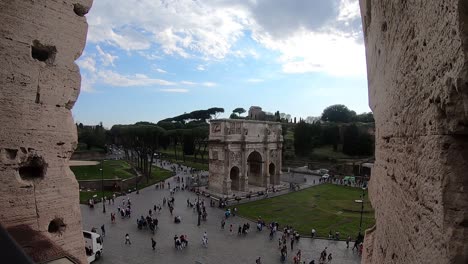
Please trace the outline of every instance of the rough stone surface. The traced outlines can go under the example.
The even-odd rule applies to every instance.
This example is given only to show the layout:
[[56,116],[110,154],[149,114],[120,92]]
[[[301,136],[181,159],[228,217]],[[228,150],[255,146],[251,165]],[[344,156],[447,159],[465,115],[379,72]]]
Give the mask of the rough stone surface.
[[[0,178],[0,223],[7,228],[24,224],[39,232],[85,264],[84,245],[81,229],[81,217],[78,199],[78,184],[68,165],[68,161],[76,145],[77,139],[76,130],[70,110],[77,99],[81,80],[78,66],[74,62],[81,54],[86,41],[87,25],[84,13],[92,5],[92,0],[31,0],[0,1],[0,80]],[[66,226],[58,232],[48,232],[49,222],[60,217]],[[80,5],[79,16],[76,12],[75,3]]]
[[369,187],[371,201],[375,210],[376,226],[366,232],[363,263],[468,263],[467,209],[468,165],[468,0],[440,1],[426,1],[360,0],[366,49],[370,103],[376,122],[376,159]]
[[258,186],[267,187],[271,185],[277,185],[280,183],[282,148],[282,138],[281,127],[280,123],[260,121],[228,119],[212,120],[210,124],[209,149],[209,184],[208,188],[219,193],[227,194],[231,194],[231,190],[248,191],[249,184]]

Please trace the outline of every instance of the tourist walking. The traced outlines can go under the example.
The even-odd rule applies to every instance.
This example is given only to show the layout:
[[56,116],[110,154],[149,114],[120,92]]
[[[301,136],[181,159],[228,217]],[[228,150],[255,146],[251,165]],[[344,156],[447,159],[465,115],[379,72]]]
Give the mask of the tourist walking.
[[347,249],[348,247],[349,249],[349,244],[351,240],[351,236],[348,236],[346,240]]
[[125,236],[125,244],[131,244],[130,238],[128,232]]
[[152,238],[151,237],[152,249],[155,250],[156,245],[156,241]]
[[103,238],[105,235],[105,230],[104,223],[101,227],[102,235]]
[[226,223],[224,219],[224,217],[221,222],[221,229],[224,230],[225,224]]
[[359,250],[358,246],[359,242],[357,239],[356,239],[353,246],[352,250],[353,252],[356,247],[356,250],[360,251]]
[[331,263],[332,259],[332,255],[333,254],[329,253],[328,258],[328,262],[326,263]]
[[291,248],[291,252],[293,249],[294,243],[294,239],[292,236],[291,238],[290,244]]
[[202,245],[205,247],[207,247],[208,241],[207,235],[206,231],[205,231],[202,238]]
[[233,227],[232,223],[231,225],[230,223],[230,233],[232,236]]
[[261,257],[258,257],[256,260],[256,264],[261,264]]

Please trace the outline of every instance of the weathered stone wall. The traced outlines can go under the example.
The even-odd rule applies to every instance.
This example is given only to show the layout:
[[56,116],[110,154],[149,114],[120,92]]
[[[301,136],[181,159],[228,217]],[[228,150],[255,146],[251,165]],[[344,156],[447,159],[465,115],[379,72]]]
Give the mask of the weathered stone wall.
[[366,233],[363,263],[468,263],[467,207],[468,197],[468,72],[468,0],[438,1],[406,0],[402,1],[388,0],[360,0],[366,49],[370,103],[376,122],[376,159],[369,188],[371,201],[375,210],[376,226]]
[[[74,61],[80,56],[85,45],[87,26],[85,15],[92,4],[92,0],[14,0],[0,2],[0,171],[0,223],[7,228],[17,225],[25,224],[42,233],[73,256],[85,263],[84,245],[81,227],[81,217],[79,205],[78,184],[68,165],[68,161],[77,143],[76,128],[70,111],[78,97],[80,86],[80,71]],[[49,228],[50,223],[59,224],[59,228]]]

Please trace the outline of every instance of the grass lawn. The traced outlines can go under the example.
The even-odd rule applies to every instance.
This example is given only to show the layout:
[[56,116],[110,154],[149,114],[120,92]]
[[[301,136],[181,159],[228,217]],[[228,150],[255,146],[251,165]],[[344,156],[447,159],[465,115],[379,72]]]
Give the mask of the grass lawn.
[[[134,175],[129,164],[125,161],[121,160],[105,160],[103,166],[103,174],[104,179],[109,179],[120,178],[124,179],[133,177]],[[101,179],[101,163],[97,165],[87,166],[70,166],[71,170],[73,171],[75,175],[77,180],[84,180]]]
[[[141,189],[149,186],[166,179],[172,176],[172,172],[155,166],[153,166],[152,172],[152,176],[149,180],[148,183],[145,177],[138,182],[138,189]],[[94,195],[97,195],[98,198],[102,198],[101,191],[89,191],[91,192],[84,191],[80,191],[80,203],[82,203],[86,204],[90,198]],[[104,196],[110,197],[112,196],[114,192],[108,191],[104,191]]]
[[[334,233],[336,231],[340,232],[340,237],[344,239],[350,234],[354,239],[359,231],[360,214],[361,204],[354,201],[359,199],[362,192],[361,188],[357,188],[327,184],[323,184],[314,187],[280,196],[244,204],[238,206],[239,211],[239,215],[246,217],[255,221],[260,216],[268,223],[272,221],[277,221],[281,226],[290,225],[304,235],[310,235],[312,228],[315,228],[319,237],[327,237],[330,230]],[[373,209],[372,209],[368,200],[366,191],[364,207],[363,222],[363,231],[373,226],[375,222]]]
[[190,161],[186,160],[184,163],[182,159],[175,160],[177,159],[171,157],[167,157],[163,159],[171,162],[172,163],[177,163],[182,165],[200,170],[208,171],[209,170],[208,163],[203,163]]
[[318,148],[314,148],[312,154],[319,156],[335,159],[350,159],[354,157],[347,155],[342,152],[339,151],[335,152],[332,145],[327,145]]
[[[143,178],[140,182],[142,186],[141,188],[151,185],[155,183],[166,179],[172,176],[172,172],[168,170],[155,166],[153,166],[151,173],[152,175],[147,184],[146,179],[147,178]],[[139,187],[140,189],[140,185],[139,183]]]

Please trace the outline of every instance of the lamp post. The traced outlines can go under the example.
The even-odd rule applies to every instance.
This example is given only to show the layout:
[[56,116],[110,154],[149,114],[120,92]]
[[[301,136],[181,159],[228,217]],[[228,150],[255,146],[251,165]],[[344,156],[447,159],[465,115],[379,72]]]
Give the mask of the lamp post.
[[359,232],[359,236],[361,236],[362,232],[362,221],[364,205],[364,200],[365,192],[366,188],[364,187],[362,188],[361,201],[360,199],[361,206],[360,219]]
[[199,192],[200,182],[200,176],[198,172],[197,173],[197,198],[199,203],[199,198],[200,190]]
[[101,169],[100,167],[101,175],[101,191],[102,199],[103,209],[103,213],[106,213],[105,204],[104,196],[103,187],[104,183],[103,185],[103,164],[105,160],[104,159],[101,163]]
[[137,185],[138,179],[138,172],[135,176],[135,193],[138,194],[139,194]]

